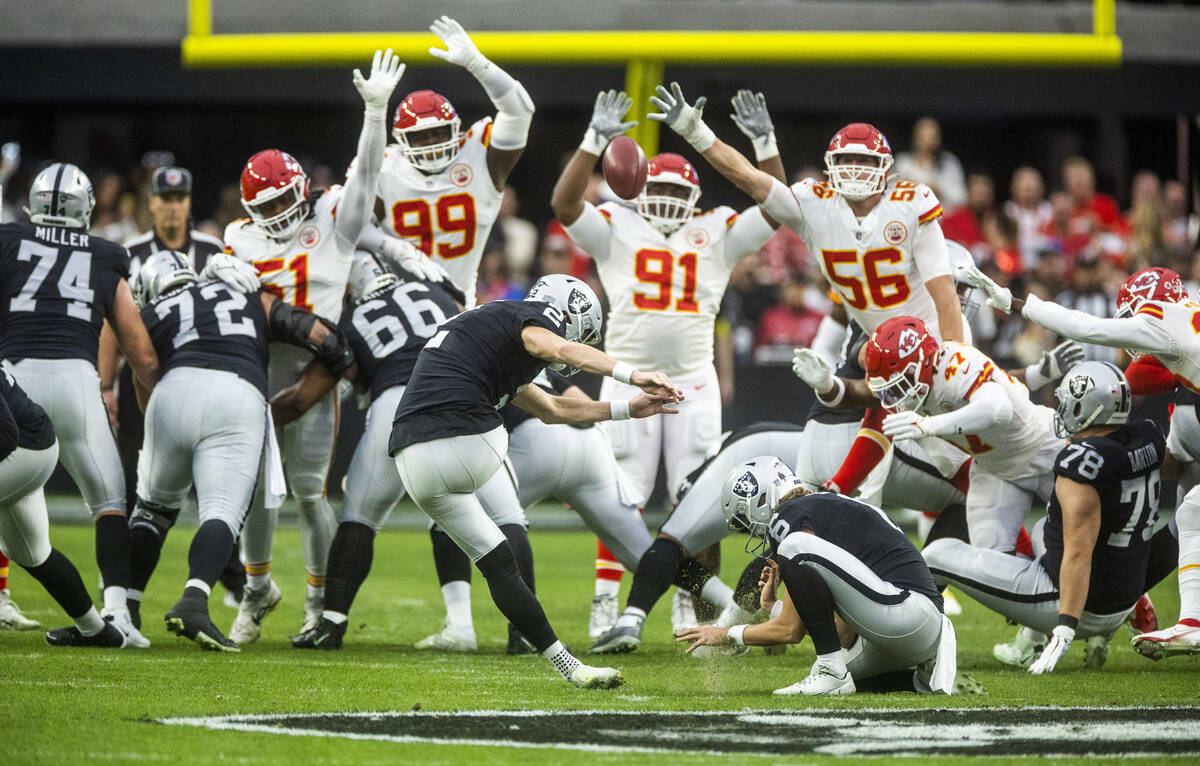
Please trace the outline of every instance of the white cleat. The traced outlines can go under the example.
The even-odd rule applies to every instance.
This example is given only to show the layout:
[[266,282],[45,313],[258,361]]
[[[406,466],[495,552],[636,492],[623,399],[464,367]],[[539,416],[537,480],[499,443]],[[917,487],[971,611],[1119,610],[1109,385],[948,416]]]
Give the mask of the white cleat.
[[993,645],[993,657],[1001,663],[1027,669],[1040,655],[1044,648],[1044,642],[1036,642],[1027,635],[1027,629],[1021,628],[1011,642]]
[[1139,654],[1156,661],[1170,656],[1200,654],[1200,626],[1180,623],[1161,630],[1140,634],[1132,639],[1132,646]]
[[238,607],[238,612],[227,638],[240,645],[251,644],[261,636],[261,622],[267,614],[277,607],[282,597],[280,589],[272,579],[267,587],[259,590],[251,589],[248,584],[243,591],[243,598]]
[[105,609],[100,612],[103,619],[114,624],[127,637],[123,648],[150,648],[151,642],[133,625],[130,612],[127,608]]
[[774,695],[788,695],[827,696],[853,694],[856,690],[852,677],[848,670],[839,675],[832,668],[819,661],[814,663],[808,676],[804,679],[794,684],[774,691]]
[[17,605],[11,598],[9,590],[0,590],[0,629],[7,630],[32,630],[42,627],[39,622],[27,617],[22,613]]
[[944,605],[944,614],[947,616],[954,616],[961,615],[963,610],[960,603],[948,587],[942,593]]
[[619,605],[616,595],[602,595],[594,597],[591,607],[588,628],[588,639],[594,641],[606,633],[616,624],[619,614]]
[[575,687],[583,689],[613,689],[623,684],[623,678],[621,673],[618,669],[605,667],[596,667],[582,664],[573,670],[569,680]]
[[697,627],[699,624],[695,616],[693,597],[690,592],[681,588],[677,588],[673,599],[671,617],[673,634],[686,630]]
[[1112,636],[1093,636],[1086,639],[1085,662],[1085,667],[1095,670],[1101,669],[1106,662],[1108,655],[1108,649]]
[[439,631],[415,643],[413,647],[423,650],[432,650],[450,652],[471,652],[476,650],[477,643],[473,628],[462,628],[446,623]]
[[304,610],[304,620],[300,632],[302,634],[314,629],[319,625],[323,610],[324,598],[323,594],[308,594],[306,598]]

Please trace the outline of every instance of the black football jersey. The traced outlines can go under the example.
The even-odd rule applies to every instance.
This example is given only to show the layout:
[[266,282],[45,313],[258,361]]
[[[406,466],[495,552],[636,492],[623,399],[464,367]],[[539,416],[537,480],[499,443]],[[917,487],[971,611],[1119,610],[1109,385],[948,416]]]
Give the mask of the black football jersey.
[[266,398],[269,330],[268,321],[258,293],[246,295],[222,281],[204,281],[164,293],[142,309],[141,316],[157,353],[163,374],[178,367],[193,367],[233,372],[254,385]]
[[407,281],[393,287],[364,298],[343,310],[340,324],[354,353],[357,365],[357,382],[362,389],[369,390],[372,401],[389,388],[407,384],[422,347],[444,322],[458,313],[458,307],[448,293],[439,285],[425,281]]
[[[530,385],[537,385],[548,394],[555,395],[561,395],[567,390],[576,384],[569,378],[547,368],[537,375]],[[523,423],[536,417],[530,413],[512,403],[507,403],[500,411],[504,426],[510,433]],[[574,427],[582,429],[594,427],[594,423],[586,423],[582,424],[570,424]]]
[[407,446],[450,436],[485,433],[503,424],[499,411],[520,388],[533,380],[547,365],[546,361],[530,355],[525,349],[521,334],[524,327],[531,324],[545,328],[561,336],[565,336],[565,323],[560,309],[550,303],[521,301],[494,301],[465,312],[447,322],[421,350],[395,417],[389,447],[392,454]]
[[[194,270],[199,274],[204,270],[210,256],[224,251],[224,245],[219,239],[195,230],[189,230],[180,251],[186,254]],[[151,230],[125,242],[130,258],[130,279],[134,276],[139,268],[155,253],[168,249],[155,230]]]
[[[866,335],[856,322],[851,321],[848,325],[848,333],[842,349],[834,375],[851,380],[862,380],[866,375],[858,362],[860,349],[867,339]],[[825,424],[841,424],[861,421],[867,411],[863,408],[845,409],[837,409],[826,406],[815,397],[808,413],[808,419]]]
[[0,369],[0,398],[15,422],[18,436],[17,447],[35,450],[45,449],[54,444],[56,437],[50,420],[42,408],[31,400],[7,371]]
[[[1053,473],[1096,488],[1101,504],[1101,522],[1092,556],[1090,583],[1085,609],[1096,614],[1109,614],[1123,610],[1134,604],[1145,590],[1145,573],[1160,500],[1160,468],[1166,452],[1164,436],[1158,426],[1151,420],[1138,420],[1126,424],[1106,436],[1091,436],[1068,444],[1057,457]],[[1063,529],[1062,510],[1056,495],[1051,499],[1044,531],[1045,553],[1041,563],[1057,587],[1063,554]]]
[[[773,554],[786,536],[794,532],[810,532],[857,558],[881,579],[899,588],[920,593],[929,597],[942,611],[943,600],[924,558],[903,532],[878,509],[868,504],[833,493],[814,493],[785,501],[778,506],[769,523],[770,543]],[[822,561],[823,565],[836,569],[838,563]],[[901,595],[895,601],[903,600]]]
[[769,431],[780,431],[799,432],[804,430],[804,426],[792,423],[769,421],[761,421],[727,433],[722,440],[718,449],[699,466],[687,475],[681,482],[676,495],[676,505],[681,501],[703,474],[727,447],[749,436]]
[[84,359],[96,365],[99,336],[103,321],[110,314],[117,288],[129,272],[129,255],[120,245],[76,229],[27,223],[0,224],[0,357],[14,361],[26,358],[55,359]]

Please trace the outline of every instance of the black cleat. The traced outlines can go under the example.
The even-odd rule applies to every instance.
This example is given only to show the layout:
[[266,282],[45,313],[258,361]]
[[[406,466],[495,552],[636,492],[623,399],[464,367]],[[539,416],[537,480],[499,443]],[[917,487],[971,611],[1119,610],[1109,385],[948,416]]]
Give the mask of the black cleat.
[[165,614],[165,620],[168,631],[196,642],[203,648],[209,650],[231,652],[240,652],[239,646],[222,634],[212,621],[208,613],[206,603],[192,598],[183,597]]
[[642,628],[640,624],[636,626],[622,626],[618,624],[602,636],[589,648],[589,652],[595,654],[603,654],[626,653],[634,651],[639,647]]
[[126,635],[112,623],[106,621],[103,629],[98,633],[91,636],[84,636],[76,626],[71,626],[53,629],[46,633],[46,641],[49,646],[122,648],[126,642]]
[[343,637],[346,633],[348,622],[336,623],[326,618],[322,617],[315,628],[290,637],[293,648],[301,649],[338,650],[342,648],[343,642]]

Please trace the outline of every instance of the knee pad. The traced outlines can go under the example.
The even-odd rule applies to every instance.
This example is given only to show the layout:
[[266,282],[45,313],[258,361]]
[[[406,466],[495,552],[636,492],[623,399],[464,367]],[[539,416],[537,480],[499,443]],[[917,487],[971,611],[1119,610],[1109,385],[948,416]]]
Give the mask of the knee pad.
[[141,527],[147,528],[154,532],[161,540],[166,534],[175,524],[179,513],[179,508],[169,508],[137,497],[133,513],[129,521],[130,528]]
[[1176,509],[1174,519],[1177,529],[1186,533],[1200,531],[1200,484],[1187,493]]
[[981,548],[1002,551],[1011,551],[1015,543],[1015,538],[1006,524],[997,519],[981,519],[969,524],[969,532],[971,539],[971,545]]

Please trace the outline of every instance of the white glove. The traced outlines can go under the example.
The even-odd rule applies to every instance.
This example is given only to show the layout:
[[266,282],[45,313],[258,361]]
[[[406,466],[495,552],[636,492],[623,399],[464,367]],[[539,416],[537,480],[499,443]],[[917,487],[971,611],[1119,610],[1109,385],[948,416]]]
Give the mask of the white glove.
[[1054,669],[1058,661],[1065,656],[1075,636],[1075,630],[1065,625],[1058,625],[1053,629],[1051,640],[1038,658],[1028,669],[1028,673],[1032,675],[1038,675],[1050,672]]
[[1074,341],[1068,339],[1051,350],[1043,351],[1041,359],[1037,362],[1027,367],[1025,371],[1025,382],[1031,392],[1051,382],[1058,380],[1070,369],[1084,359],[1085,353],[1081,345]]
[[393,237],[387,237],[380,247],[382,254],[397,265],[416,277],[436,283],[440,283],[449,278],[443,267],[407,241]]
[[904,440],[921,438],[931,434],[928,424],[929,418],[919,415],[915,412],[905,411],[888,415],[883,422],[883,429],[884,435],[895,440]]
[[378,50],[375,52],[369,78],[364,78],[360,70],[356,68],[353,73],[353,83],[363,99],[368,114],[377,115],[385,115],[391,94],[403,75],[406,67],[390,48],[385,51]]
[[795,375],[811,387],[819,394],[826,394],[835,387],[833,367],[810,348],[794,349],[793,363],[792,368]]
[[762,93],[757,94],[745,89],[738,91],[731,101],[734,111],[730,116],[741,132],[749,138],[755,150],[756,159],[760,161],[779,155],[772,122]]
[[705,97],[698,98],[694,105],[687,105],[678,82],[672,82],[670,91],[661,85],[656,87],[657,96],[650,97],[651,104],[662,112],[647,114],[649,119],[664,123],[688,142],[697,151],[704,152],[715,142],[715,134],[702,120],[702,111],[706,101]]
[[251,264],[227,253],[216,253],[209,257],[203,270],[199,276],[203,280],[219,280],[236,288],[239,292],[247,294],[254,293],[260,289],[259,275],[257,269]]
[[958,267],[958,276],[973,286],[983,290],[988,296],[988,304],[1006,313],[1011,313],[1012,307],[1012,296],[1009,289],[1001,287],[983,273],[975,265],[966,265]]
[[632,105],[632,101],[624,91],[609,90],[598,93],[590,122],[580,147],[583,151],[600,156],[611,141],[637,125],[637,121],[622,122]]
[[478,49],[470,37],[459,23],[450,17],[444,15],[430,25],[430,29],[446,47],[446,49],[432,47],[428,50],[434,57],[463,67],[478,77],[490,62]]

